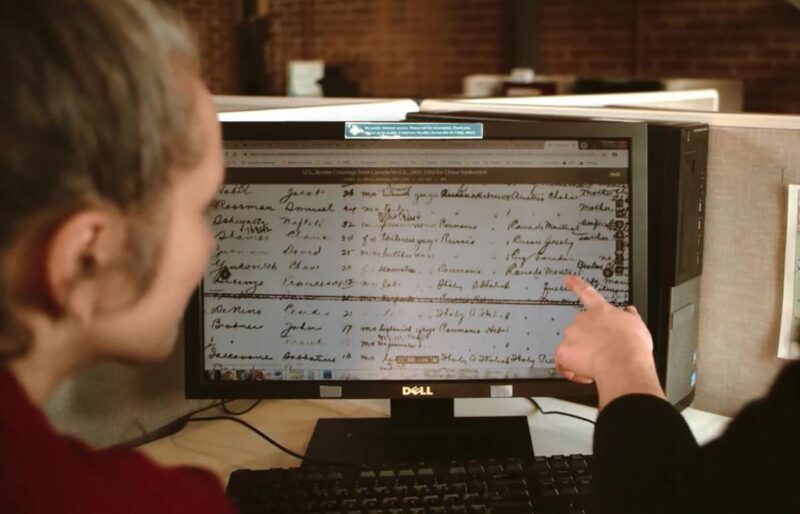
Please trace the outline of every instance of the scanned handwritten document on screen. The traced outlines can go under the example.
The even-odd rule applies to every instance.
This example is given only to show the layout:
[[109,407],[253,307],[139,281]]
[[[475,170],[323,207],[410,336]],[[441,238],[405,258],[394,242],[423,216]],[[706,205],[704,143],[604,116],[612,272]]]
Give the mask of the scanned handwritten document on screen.
[[501,152],[488,152],[466,146],[461,154],[432,147],[410,155],[369,147],[357,155],[334,151],[311,153],[302,148],[282,154],[275,148],[244,148],[229,156],[229,176],[209,219],[218,241],[203,286],[206,371],[226,379],[275,379],[304,380],[525,378],[553,376],[553,351],[578,308],[574,296],[563,288],[563,275],[576,272],[591,282],[609,301],[622,306],[629,301],[629,192],[625,149],[585,148],[543,143],[532,151],[515,144]]

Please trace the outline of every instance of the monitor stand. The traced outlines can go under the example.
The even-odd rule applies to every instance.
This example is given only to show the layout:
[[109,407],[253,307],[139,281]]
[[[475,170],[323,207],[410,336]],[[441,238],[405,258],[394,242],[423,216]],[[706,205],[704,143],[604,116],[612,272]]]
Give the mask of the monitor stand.
[[318,420],[306,452],[307,457],[320,460],[372,465],[411,462],[444,462],[452,460],[504,458],[514,457],[533,458],[533,450],[527,417],[523,416],[493,417],[454,417],[454,399],[392,399],[391,404],[391,418],[324,418]]

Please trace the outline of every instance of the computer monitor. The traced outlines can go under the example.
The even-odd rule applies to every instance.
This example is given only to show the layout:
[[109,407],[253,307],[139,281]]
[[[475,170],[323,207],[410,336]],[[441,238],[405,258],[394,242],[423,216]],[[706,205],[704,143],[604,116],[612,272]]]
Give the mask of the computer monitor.
[[186,391],[191,398],[392,398],[392,418],[380,420],[320,420],[307,452],[318,459],[356,462],[521,456],[532,453],[527,421],[523,418],[453,418],[453,398],[545,396],[586,399],[594,395],[594,387],[568,382],[555,371],[553,355],[562,333],[580,306],[563,284],[565,274],[580,274],[615,305],[634,305],[647,316],[646,126],[621,122],[494,122],[473,124],[413,124],[376,127],[351,123],[223,123],[227,176],[209,220],[217,239],[212,261],[186,315]]

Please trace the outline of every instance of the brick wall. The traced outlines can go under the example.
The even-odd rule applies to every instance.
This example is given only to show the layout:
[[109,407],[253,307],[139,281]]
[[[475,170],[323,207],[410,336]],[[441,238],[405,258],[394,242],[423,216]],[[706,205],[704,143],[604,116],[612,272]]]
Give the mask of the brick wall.
[[633,43],[633,29],[636,17],[635,0],[616,0],[612,2],[601,2],[581,0],[540,1],[540,50],[538,71],[545,73],[560,73],[573,74],[584,77],[620,77],[629,76],[634,67],[635,53]]
[[197,40],[201,58],[204,79],[214,94],[235,94],[238,89],[238,54],[236,30],[240,17],[240,0],[177,0],[177,4],[185,16]]
[[745,82],[745,109],[750,111],[800,113],[800,11],[783,0],[619,0],[601,3],[591,0],[562,0],[558,2],[541,2],[541,40],[540,71],[548,73],[576,73],[588,76],[685,77],[742,78]]
[[[800,113],[800,11],[783,0],[619,0],[610,3],[592,0],[540,1],[540,50],[538,71],[549,73],[572,73],[587,77],[729,77],[745,79],[745,109],[755,111]],[[292,59],[322,59],[343,69],[347,77],[357,83],[363,96],[399,96],[424,97],[452,95],[461,92],[461,78],[468,73],[506,73],[513,63],[514,41],[511,2],[496,0],[271,0],[267,2],[269,43],[265,53],[269,94],[284,94],[286,85],[286,63]],[[236,29],[240,0],[177,0],[199,38],[206,77],[215,93],[233,93],[238,89]]]
[[472,73],[492,73],[505,72],[509,69],[512,42],[511,19],[503,1],[487,0],[272,0],[270,4],[269,41],[267,56],[270,90],[274,93],[284,93],[286,85],[286,63],[293,59],[323,59],[327,64],[341,67],[346,77],[357,83],[363,96],[390,97],[396,96],[411,97],[441,96],[460,93],[462,76]]

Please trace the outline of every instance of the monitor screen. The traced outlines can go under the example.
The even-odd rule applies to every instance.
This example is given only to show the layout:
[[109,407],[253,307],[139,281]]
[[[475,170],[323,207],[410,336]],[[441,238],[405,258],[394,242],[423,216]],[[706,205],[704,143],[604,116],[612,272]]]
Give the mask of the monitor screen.
[[312,389],[292,389],[290,384],[348,384],[355,387],[347,396],[375,397],[357,384],[563,381],[554,367],[554,350],[579,307],[573,294],[562,287],[565,274],[579,274],[616,306],[632,304],[632,137],[584,133],[567,138],[564,133],[462,140],[237,139],[225,138],[227,178],[208,220],[218,241],[194,305],[200,319],[192,318],[192,380],[209,387],[239,384],[273,391],[314,393]]

